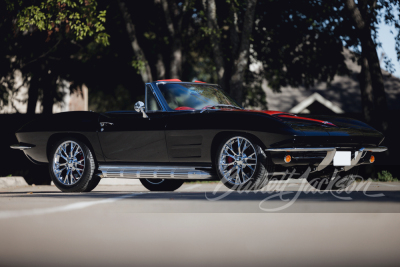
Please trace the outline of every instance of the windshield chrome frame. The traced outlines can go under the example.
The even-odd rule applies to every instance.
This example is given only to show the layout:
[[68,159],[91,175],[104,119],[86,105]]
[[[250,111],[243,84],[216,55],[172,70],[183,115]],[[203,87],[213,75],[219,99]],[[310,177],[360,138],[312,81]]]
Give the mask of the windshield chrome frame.
[[[163,97],[160,91],[157,86],[154,86],[154,83],[146,83],[145,86],[145,109],[146,113],[149,112],[163,112],[168,111],[168,110],[165,105],[166,105],[166,102]],[[149,111],[147,107],[147,97],[148,97],[147,93],[148,91],[147,89],[148,85],[151,90],[156,100],[161,108],[161,110],[159,111]]]
[[[158,89],[158,84],[186,84],[205,85],[210,85],[218,87],[219,90],[222,90],[222,87],[220,85],[216,84],[206,83],[186,82],[176,82],[160,81],[156,81],[154,82],[145,84],[147,85],[151,85],[153,89],[153,93],[155,94],[157,99],[158,99],[161,104],[163,111],[169,111],[178,112],[182,112],[182,110],[175,110],[170,108],[162,94],[159,88]],[[238,104],[239,107],[242,108],[242,106]],[[197,110],[192,110],[195,111]]]

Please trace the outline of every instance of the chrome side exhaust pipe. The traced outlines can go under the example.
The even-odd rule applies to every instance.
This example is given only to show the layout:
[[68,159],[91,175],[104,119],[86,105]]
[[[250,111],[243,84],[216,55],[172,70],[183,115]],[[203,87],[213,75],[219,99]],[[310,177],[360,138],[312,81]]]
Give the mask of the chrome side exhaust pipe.
[[116,178],[139,179],[143,178],[148,179],[187,179],[200,180],[207,179],[215,177],[212,168],[193,167],[187,166],[134,166],[126,165],[122,166],[112,165],[100,165],[98,170],[102,173],[99,176],[102,178]]

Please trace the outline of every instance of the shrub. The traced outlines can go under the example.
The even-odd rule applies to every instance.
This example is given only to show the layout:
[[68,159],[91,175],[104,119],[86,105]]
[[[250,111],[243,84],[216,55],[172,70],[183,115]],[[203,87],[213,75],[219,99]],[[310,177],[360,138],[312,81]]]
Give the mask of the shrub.
[[378,181],[387,182],[394,182],[398,181],[398,179],[393,177],[391,173],[386,170],[384,170],[376,175],[378,175]]

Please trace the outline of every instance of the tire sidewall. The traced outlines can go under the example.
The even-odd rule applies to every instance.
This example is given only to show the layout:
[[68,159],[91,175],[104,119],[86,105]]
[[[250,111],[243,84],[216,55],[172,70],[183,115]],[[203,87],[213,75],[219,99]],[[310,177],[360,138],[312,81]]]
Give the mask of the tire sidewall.
[[[94,169],[94,161],[92,153],[88,147],[85,143],[75,138],[71,137],[67,137],[59,140],[53,144],[50,151],[49,166],[49,170],[51,178],[53,182],[57,188],[64,192],[81,192],[85,191],[88,184],[93,175]],[[83,173],[81,177],[75,184],[71,185],[66,185],[59,181],[57,177],[55,176],[53,168],[54,164],[54,156],[56,151],[61,144],[68,141],[72,141],[77,143],[82,149],[84,156],[85,161],[85,165]]]
[[[265,158],[265,154],[263,155],[262,149],[260,145],[254,139],[250,137],[245,134],[232,134],[225,137],[220,143],[217,149],[217,151],[214,164],[215,164],[216,171],[221,181],[224,185],[230,189],[238,191],[257,190],[265,186],[266,184],[260,186],[257,182],[257,178],[261,175],[265,175],[261,173],[262,171],[262,165]],[[255,170],[252,176],[249,180],[242,184],[237,185],[230,182],[223,175],[220,170],[220,164],[219,160],[223,151],[223,147],[226,143],[226,142],[234,137],[238,137],[247,139],[251,144],[255,150],[257,161],[257,165],[255,166]]]

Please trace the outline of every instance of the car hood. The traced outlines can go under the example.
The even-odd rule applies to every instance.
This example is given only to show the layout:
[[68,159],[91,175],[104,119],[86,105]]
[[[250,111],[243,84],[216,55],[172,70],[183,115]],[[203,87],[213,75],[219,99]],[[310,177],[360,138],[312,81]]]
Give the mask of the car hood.
[[[261,112],[263,113],[279,119],[296,131],[303,134],[304,137],[313,139],[311,140],[303,140],[307,143],[310,143],[310,141],[314,141],[318,143],[326,143],[328,139],[318,139],[320,138],[329,137],[329,142],[336,144],[345,143],[352,144],[367,144],[378,145],[382,142],[384,138],[383,134],[373,128],[365,123],[354,119],[336,116],[306,115],[299,116],[297,115],[284,112],[274,111],[258,111],[250,110],[247,112]],[[302,140],[300,136],[299,141]]]
[[[376,138],[383,138],[382,134],[367,124],[354,119],[336,116],[305,115],[298,115],[286,112],[265,110],[240,110],[242,112],[256,112],[266,114],[280,120],[295,130],[301,132],[308,134],[306,135],[333,136],[373,136]],[[231,110],[234,111],[239,111],[237,110]]]
[[227,109],[224,108],[219,110],[229,111],[250,112],[261,113],[266,114],[279,119],[285,122],[291,122],[295,123],[298,122],[307,123],[311,123],[317,125],[325,125],[336,126],[331,123],[331,122],[319,119],[314,119],[316,118],[297,116],[297,115],[285,112],[278,111],[260,110],[250,110],[244,109],[240,110],[236,109]]
[[[334,116],[330,116],[312,115],[314,116],[306,115],[298,115],[290,113],[278,111],[262,110],[244,110],[239,111],[246,112],[254,112],[266,114],[279,119],[284,122],[290,125],[297,126],[310,126],[308,127],[317,126],[324,127],[324,129],[345,128],[352,128],[370,130],[376,130],[367,124],[357,120],[349,118]],[[237,111],[236,109],[231,111]]]

